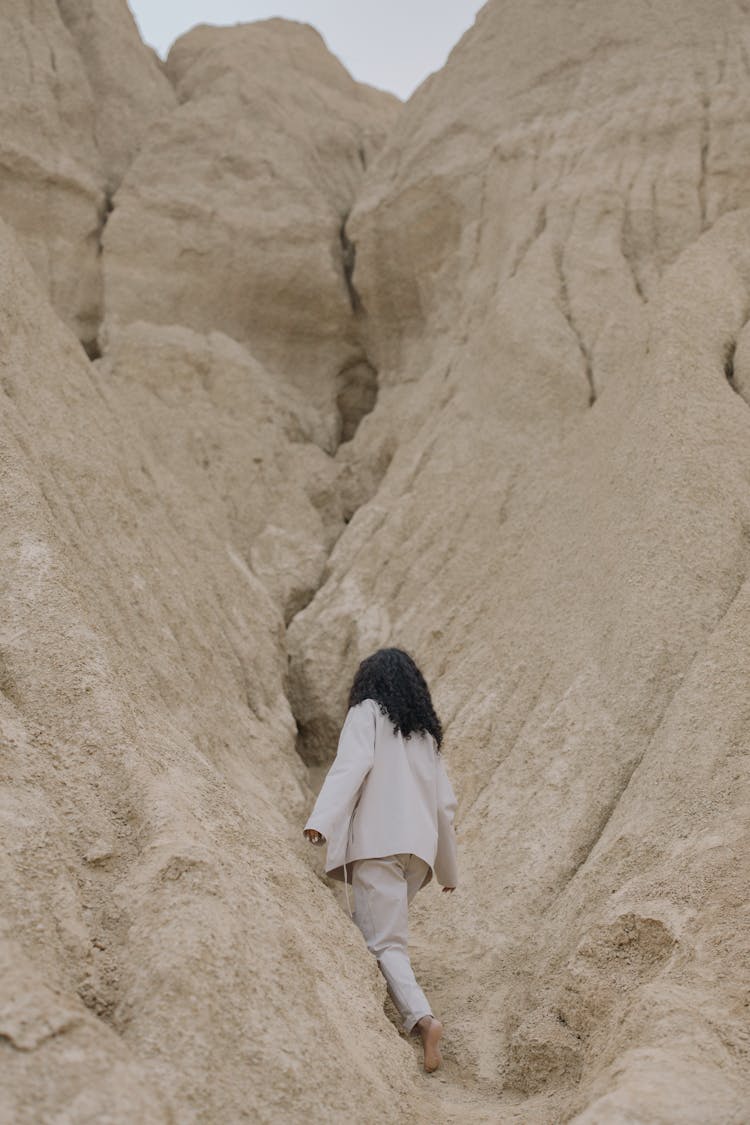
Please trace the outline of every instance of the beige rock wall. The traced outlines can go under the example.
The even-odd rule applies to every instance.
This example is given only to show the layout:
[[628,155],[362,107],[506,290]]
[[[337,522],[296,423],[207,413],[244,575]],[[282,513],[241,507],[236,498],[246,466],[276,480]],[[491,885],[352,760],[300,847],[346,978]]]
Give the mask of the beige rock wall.
[[[294,825],[309,799],[284,690],[283,620],[277,605],[245,561],[231,525],[226,477],[198,492],[186,454],[168,445],[170,425],[191,428],[180,408],[200,357],[218,367],[216,398],[235,379],[254,380],[256,406],[270,393],[248,360],[238,374],[219,339],[199,345],[189,331],[160,343],[162,387],[150,400],[162,447],[144,423],[146,384],[138,381],[139,340],[133,339],[128,376],[102,362],[92,366],[47,304],[8,228],[1,229],[3,511],[0,660],[3,761],[3,904],[0,1036],[4,1075],[0,1115],[5,1120],[133,1121],[303,1120],[328,1100],[343,1120],[365,1096],[374,1113],[385,1117],[394,1091],[409,1104],[409,1057],[382,1015],[382,986],[361,945],[303,861]],[[253,451],[273,464],[290,410],[261,421],[259,405]],[[271,475],[263,501],[269,509],[277,481]],[[225,433],[224,466],[232,459],[232,442]]]
[[57,0],[60,14],[75,43],[84,66],[93,98],[95,117],[95,137],[110,193],[115,190],[141,144],[144,134],[161,116],[174,108],[176,101],[175,93],[158,57],[144,46],[132,15],[125,0]]
[[8,0],[0,14],[0,217],[14,228],[56,311],[93,354],[102,313],[100,235],[108,213],[108,197],[138,149],[144,131],[162,113],[175,105],[175,94],[153,55],[141,41],[125,0],[97,0],[96,4],[79,0]]
[[275,20],[233,28],[198,27],[176,41],[166,65],[177,91],[180,107],[144,146],[117,195],[105,236],[106,331],[113,337],[121,326],[141,320],[163,325],[180,323],[200,332],[220,331],[247,345],[259,361],[300,388],[325,413],[328,448],[335,446],[343,426],[335,400],[359,375],[366,360],[357,325],[357,297],[347,280],[355,264],[344,227],[356,190],[399,105],[397,99],[356,84],[310,26]]
[[363,502],[331,556],[327,583],[291,625],[292,698],[309,762],[326,759],[355,660],[380,644],[401,643],[418,655],[434,683],[448,730],[446,757],[460,781],[465,890],[452,904],[424,901],[418,947],[453,1033],[456,1064],[494,1092],[498,1120],[551,1121],[730,1120],[748,1100],[739,1010],[748,975],[728,972],[742,924],[738,881],[746,876],[747,774],[736,753],[748,736],[746,708],[728,701],[745,660],[736,645],[749,624],[745,582],[750,550],[750,411],[744,397],[744,326],[748,313],[748,133],[747,15],[737,3],[632,6],[489,4],[443,70],[415,94],[365,184],[350,220],[368,351],[380,370],[380,400],[340,458],[351,472],[352,506]]
[[56,310],[84,342],[94,341],[101,312],[98,252],[98,232],[105,208],[103,172],[95,138],[95,112],[88,81],[78,53],[54,0],[9,0],[0,11],[0,105],[0,216],[16,230],[24,249]]
[[[13,2],[2,10],[0,231],[0,735],[4,767],[0,993],[0,1118],[15,1122],[361,1121],[726,1123],[743,1121],[747,1104],[748,659],[750,527],[750,66],[750,13],[740,1],[659,0],[626,8],[594,1],[491,0],[447,63],[398,114],[395,100],[354,83],[309,27],[277,21],[225,29],[198,27],[175,44],[164,73],[137,37],[125,4]],[[447,1025],[445,1070],[428,1081],[383,1011],[384,985],[298,831],[321,768],[330,760],[356,660],[384,642],[408,646],[425,668],[447,729],[445,757],[460,796],[461,890],[446,902],[432,886],[416,902],[411,938],[416,969]]]

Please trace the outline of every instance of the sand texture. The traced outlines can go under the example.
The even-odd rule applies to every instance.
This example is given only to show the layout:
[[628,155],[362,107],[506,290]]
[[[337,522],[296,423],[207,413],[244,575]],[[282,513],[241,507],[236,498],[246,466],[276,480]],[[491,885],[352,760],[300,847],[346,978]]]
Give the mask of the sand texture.
[[[9,0],[0,13],[0,824],[0,1122],[21,1125],[448,1122],[457,1125],[743,1125],[750,1117],[750,697],[750,4],[740,1],[490,0],[448,60],[406,103],[354,82],[311,27],[279,20],[187,32],[162,64],[141,41],[124,0]],[[445,1024],[444,1069],[428,1078],[398,1028],[381,976],[300,832],[343,720],[348,684],[359,659],[384,643],[409,648],[425,671],[446,729],[445,761],[457,792],[462,886],[449,898],[430,885],[412,907],[414,968]]]

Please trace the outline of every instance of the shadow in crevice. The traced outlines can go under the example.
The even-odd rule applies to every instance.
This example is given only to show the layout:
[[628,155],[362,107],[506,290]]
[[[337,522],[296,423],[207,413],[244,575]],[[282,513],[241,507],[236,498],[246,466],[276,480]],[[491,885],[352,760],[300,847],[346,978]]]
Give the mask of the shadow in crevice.
[[94,361],[101,358],[102,353],[97,336],[93,338],[82,341],[82,346],[89,360],[93,362]]
[[347,233],[346,226],[350,212],[346,212],[342,218],[339,233],[343,274],[352,310],[356,314],[363,312],[363,305],[359,294],[354,284],[353,278],[356,262],[356,244],[350,240]]
[[341,426],[339,444],[352,440],[363,417],[372,411],[377,401],[378,389],[378,372],[364,355],[346,365],[339,373],[336,380],[336,404],[340,417]]
[[[103,316],[102,297],[100,293],[100,302],[96,312],[92,317],[91,330],[85,337],[81,336],[81,344],[89,360],[93,362],[103,356],[99,337]],[[114,209],[113,190],[107,189],[103,195],[98,217],[98,225],[95,233],[96,243],[96,253],[99,264],[98,268],[100,272],[100,289],[103,284],[101,273],[101,259],[103,252],[103,236],[108,221]]]
[[735,376],[734,363],[736,348],[736,342],[732,341],[727,347],[725,354],[723,366],[726,379],[729,384],[735,392],[739,394],[739,390],[735,381]]
[[727,345],[723,362],[724,374],[730,388],[750,407],[750,388],[747,371],[746,360],[742,364],[738,372],[735,359],[737,348],[736,340]]
[[9,664],[5,657],[4,653],[0,649],[0,693],[16,707],[21,707],[21,699],[16,685],[16,681]]

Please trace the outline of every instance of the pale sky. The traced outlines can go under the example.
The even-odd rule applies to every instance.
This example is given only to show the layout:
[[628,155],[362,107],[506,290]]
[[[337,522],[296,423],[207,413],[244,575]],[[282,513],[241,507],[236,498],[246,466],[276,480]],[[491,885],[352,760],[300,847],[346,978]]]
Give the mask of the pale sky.
[[393,92],[404,98],[408,97],[427,75],[443,65],[451,49],[471,24],[486,0],[128,0],[143,37],[164,58],[175,38],[198,23],[231,24],[279,16],[312,24],[322,34],[330,49],[344,64],[356,79]]

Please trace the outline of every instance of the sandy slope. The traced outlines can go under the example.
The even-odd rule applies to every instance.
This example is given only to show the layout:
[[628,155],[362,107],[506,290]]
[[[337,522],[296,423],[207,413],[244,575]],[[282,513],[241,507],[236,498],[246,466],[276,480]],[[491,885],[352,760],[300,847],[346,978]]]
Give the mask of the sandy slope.
[[[0,491],[0,723],[3,821],[0,1000],[1,1118],[10,1122],[407,1121],[739,1124],[748,1116],[748,843],[750,457],[750,15],[739,0],[657,0],[625,7],[593,0],[491,0],[445,66],[405,106],[353,82],[311,29],[282,22],[188,33],[163,68],[140,42],[125,4],[15,0],[0,13],[4,138],[0,145]],[[419,1073],[415,1049],[398,1036],[374,964],[300,839],[300,822],[331,753],[356,660],[385,642],[408,646],[425,667],[447,728],[446,759],[461,798],[462,889],[448,901],[430,887],[413,910],[414,963],[447,1026],[445,1070],[431,1079]]]

